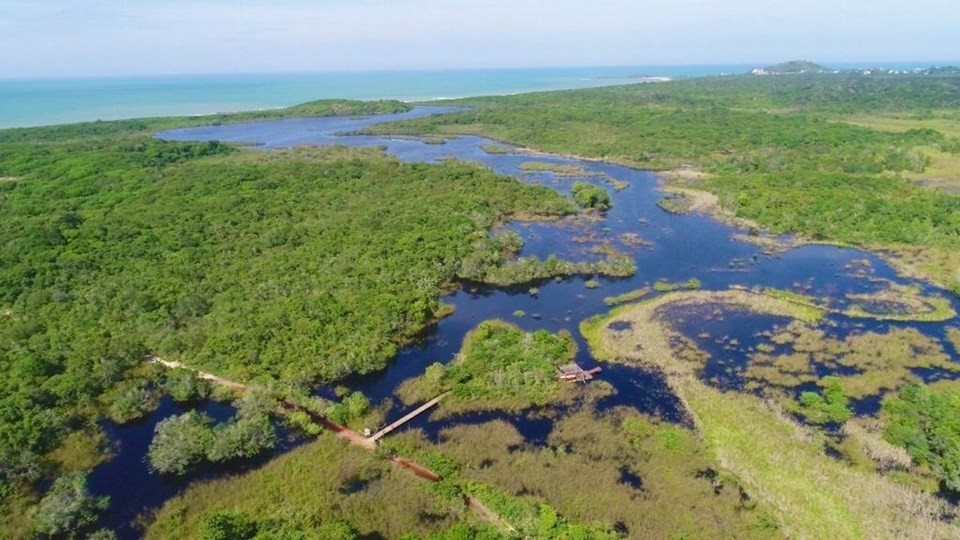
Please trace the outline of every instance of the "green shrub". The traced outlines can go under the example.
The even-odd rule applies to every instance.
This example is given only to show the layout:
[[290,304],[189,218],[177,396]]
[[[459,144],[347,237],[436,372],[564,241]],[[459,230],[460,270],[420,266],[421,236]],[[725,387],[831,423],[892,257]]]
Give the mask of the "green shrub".
[[352,392],[343,398],[340,402],[336,404],[328,411],[327,416],[333,422],[344,425],[363,416],[369,412],[371,405],[369,399],[360,392]]
[[213,462],[225,462],[233,460],[256,457],[265,451],[274,448],[276,444],[276,430],[269,418],[262,413],[246,417],[241,417],[234,421],[214,429],[213,439],[209,448],[206,453],[206,458]]
[[39,502],[34,517],[37,532],[44,535],[58,537],[71,536],[78,531],[96,522],[98,512],[107,508],[109,498],[93,496],[88,490],[85,473],[70,473],[56,479],[51,488]]
[[949,491],[960,493],[960,390],[932,391],[928,386],[911,383],[903,387],[896,398],[886,401],[883,406],[884,414],[887,423],[884,435],[889,442],[905,448],[915,463],[930,467]]
[[359,533],[353,525],[343,520],[332,520],[327,523],[315,523],[310,520],[295,520],[283,518],[263,518],[257,519],[238,512],[215,512],[205,517],[200,527],[200,539],[205,540],[247,540],[251,539],[272,540],[305,540],[309,539],[326,540],[355,540],[359,538]]
[[240,513],[232,512],[216,512],[205,517],[200,528],[200,539],[205,540],[245,540],[253,538],[257,533],[257,524]]
[[293,411],[284,416],[290,426],[310,436],[317,436],[321,434],[323,430],[321,426],[315,423],[312,419],[310,415],[303,411]]
[[109,407],[109,416],[115,423],[122,424],[141,418],[155,410],[159,406],[160,394],[147,383],[139,383],[122,393]]
[[211,389],[208,381],[199,378],[195,371],[181,368],[168,370],[164,387],[165,390],[175,401],[183,403],[207,398],[210,394]]
[[558,389],[554,366],[571,361],[577,348],[571,336],[564,331],[554,334],[542,329],[528,334],[514,325],[503,321],[495,320],[482,322],[466,336],[458,360],[447,366],[444,379],[452,390],[456,399],[470,401],[508,402],[533,404],[546,402]]
[[813,423],[844,423],[852,417],[853,413],[849,406],[849,399],[842,387],[841,378],[829,376],[823,378],[819,384],[823,389],[821,393],[811,392],[803,392],[800,397],[798,411],[809,421]]
[[183,474],[204,460],[214,440],[214,435],[209,418],[195,411],[190,411],[181,415],[167,418],[157,424],[154,436],[148,451],[149,463],[154,470],[164,474]]
[[583,208],[602,210],[610,208],[611,204],[611,200],[607,192],[602,188],[587,182],[576,182],[572,189],[574,201]]

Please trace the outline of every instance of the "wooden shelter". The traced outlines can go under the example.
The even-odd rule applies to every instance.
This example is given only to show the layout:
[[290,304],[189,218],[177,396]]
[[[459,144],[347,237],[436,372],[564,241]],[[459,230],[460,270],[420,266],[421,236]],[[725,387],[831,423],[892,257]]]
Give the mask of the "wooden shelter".
[[601,367],[596,367],[590,370],[584,370],[579,364],[572,362],[567,364],[557,367],[557,374],[559,379],[566,381],[576,381],[585,382],[591,380],[593,376],[601,371]]

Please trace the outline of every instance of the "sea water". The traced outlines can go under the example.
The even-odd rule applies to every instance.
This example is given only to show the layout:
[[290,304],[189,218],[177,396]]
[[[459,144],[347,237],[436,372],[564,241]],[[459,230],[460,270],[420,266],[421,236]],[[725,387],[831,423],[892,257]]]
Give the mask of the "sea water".
[[[717,65],[548,68],[392,71],[262,74],[26,79],[0,79],[0,128],[157,116],[192,115],[283,107],[317,99],[338,98],[367,100],[376,99],[394,99],[417,101],[470,96],[581,88],[632,83],[648,80],[641,76],[676,78],[696,76],[744,73],[755,67],[747,64]],[[899,68],[928,67],[928,63],[913,63],[895,66]]]

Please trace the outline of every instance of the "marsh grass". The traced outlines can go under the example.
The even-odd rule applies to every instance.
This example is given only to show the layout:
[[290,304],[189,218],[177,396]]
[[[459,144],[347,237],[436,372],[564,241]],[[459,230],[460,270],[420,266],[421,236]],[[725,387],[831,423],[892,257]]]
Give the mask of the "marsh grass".
[[691,211],[693,207],[693,203],[691,199],[683,194],[675,193],[668,193],[656,203],[658,206],[665,211],[672,214],[685,214]]
[[84,430],[76,431],[64,436],[57,448],[47,454],[46,458],[50,460],[59,471],[66,472],[75,472],[86,471],[106,461],[112,456],[108,446],[108,441],[104,432],[98,428],[91,427]]
[[948,340],[953,346],[956,352],[960,353],[960,328],[956,327],[951,327],[946,329],[946,335]]
[[949,300],[939,296],[923,296],[918,287],[908,287],[891,283],[888,288],[872,293],[846,295],[849,300],[856,303],[844,310],[844,315],[857,318],[868,318],[881,320],[927,322],[942,322],[953,318],[957,315],[953,309]]
[[604,303],[609,307],[617,306],[635,301],[643,298],[649,295],[651,291],[651,287],[644,287],[620,295],[607,297],[604,298]]
[[657,292],[663,293],[681,290],[696,290],[700,289],[702,285],[700,280],[696,278],[692,278],[684,282],[670,282],[662,278],[653,283],[652,289]]
[[630,232],[620,234],[618,239],[622,245],[633,247],[652,247],[653,243],[645,239],[636,233]]
[[481,146],[481,149],[488,154],[496,155],[499,154],[508,154],[513,152],[515,150],[513,148],[508,146],[496,144],[486,144]]
[[[773,512],[787,536],[819,538],[862,538],[867,537],[944,538],[957,536],[958,528],[943,521],[954,513],[944,502],[875,474],[866,472],[824,455],[822,436],[794,422],[774,404],[760,400],[755,395],[736,392],[723,392],[701,382],[698,376],[701,363],[686,361],[675,355],[671,339],[677,332],[659,315],[661,308],[673,304],[716,302],[772,315],[808,314],[810,308],[767,296],[734,290],[723,292],[677,292],[614,309],[610,314],[587,321],[581,327],[594,355],[611,361],[638,362],[657,366],[664,371],[669,384],[690,414],[710,454],[723,470],[737,478],[747,492]],[[610,331],[610,324],[617,321],[631,322],[630,330]]]
[[167,502],[153,517],[146,533],[146,538],[199,538],[198,530],[207,514],[222,511],[239,512],[260,518],[308,515],[325,522],[346,519],[363,534],[396,538],[404,534],[423,536],[444,530],[467,518],[462,504],[452,504],[436,496],[428,483],[367,452],[360,451],[326,434],[315,441],[293,450],[246,474],[193,484],[181,494]]
[[[816,311],[821,312],[826,309],[826,302],[812,296],[787,290],[770,288],[763,288],[762,293],[773,298],[809,308]],[[809,319],[809,315],[805,318]]]
[[952,361],[937,340],[924,335],[915,329],[895,328],[885,333],[870,332],[849,335],[843,340],[827,336],[823,330],[800,324],[792,324],[771,336],[771,341],[779,345],[790,345],[790,351],[779,354],[758,352],[750,355],[750,363],[744,374],[758,386],[769,384],[784,387],[793,387],[808,382],[818,382],[817,365],[842,370],[837,375],[843,392],[855,399],[889,392],[914,379],[912,370],[918,368],[935,368],[951,372],[960,372],[960,365]]
[[[669,424],[662,424],[625,407],[599,417],[589,406],[558,420],[545,448],[528,445],[514,427],[500,419],[477,425],[461,425],[443,431],[438,449],[462,464],[460,476],[494,486],[512,496],[545,501],[573,522],[594,523],[624,531],[629,538],[728,537],[753,538],[777,537],[777,530],[761,526],[763,513],[742,499],[738,487],[728,480],[712,480],[703,472],[711,470],[711,464],[697,436],[688,429]],[[624,470],[641,481],[640,489],[624,480]]]
[[522,172],[529,173],[535,173],[548,172],[558,176],[584,176],[587,172],[582,166],[574,164],[566,164],[538,161],[529,161],[520,164],[519,168]]

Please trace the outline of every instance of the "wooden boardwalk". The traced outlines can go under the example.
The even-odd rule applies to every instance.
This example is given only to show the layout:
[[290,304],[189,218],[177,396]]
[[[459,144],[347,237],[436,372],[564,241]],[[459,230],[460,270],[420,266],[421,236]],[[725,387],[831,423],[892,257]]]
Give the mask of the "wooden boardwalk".
[[[314,421],[344,440],[371,452],[376,450],[376,437],[380,438],[436,404],[450,392],[440,395],[409,413],[402,418],[377,432],[374,436],[367,438],[346,427],[333,422],[325,417],[287,399],[281,402],[284,409],[305,412]],[[242,392],[251,390],[250,386],[209,373],[190,368],[179,362],[164,360],[156,356],[151,355],[146,357],[147,361],[154,362],[171,369],[181,368],[192,370],[201,378],[231,389]],[[516,529],[480,501],[468,495],[464,495],[464,502],[467,507],[485,520],[516,534]],[[398,467],[406,470],[419,477],[432,482],[438,482],[442,480],[441,476],[410,459],[398,456],[390,456],[386,458]]]
[[384,436],[388,434],[439,403],[445,397],[450,393],[445,392],[420,406],[396,421],[379,430],[368,439],[374,443]]

